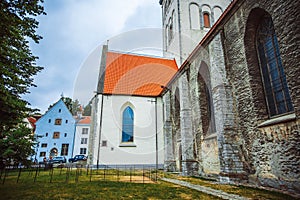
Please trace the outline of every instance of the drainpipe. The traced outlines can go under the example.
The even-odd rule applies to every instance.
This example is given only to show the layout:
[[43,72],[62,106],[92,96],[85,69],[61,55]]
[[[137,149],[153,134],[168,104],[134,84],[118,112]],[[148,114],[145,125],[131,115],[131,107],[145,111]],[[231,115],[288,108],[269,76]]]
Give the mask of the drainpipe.
[[156,180],[157,182],[157,178],[158,164],[158,137],[157,128],[158,130],[157,125],[158,127],[157,120],[157,97],[155,97],[155,118],[156,128],[155,126],[156,132],[155,130],[156,134],[156,139],[155,137],[156,141]]
[[182,58],[183,60],[182,56],[183,58],[182,51],[182,39],[181,30],[180,15],[180,0],[177,0],[178,18],[178,25],[179,41],[179,46],[180,62],[180,66],[181,66],[183,62]]
[[101,106],[100,119],[100,123],[99,127],[100,125],[99,134],[98,148],[97,159],[97,169],[99,169],[99,166],[100,152],[101,136],[102,128],[102,123],[103,107],[103,101],[104,97],[103,99],[103,94],[101,94],[101,100],[102,98],[101,102]]

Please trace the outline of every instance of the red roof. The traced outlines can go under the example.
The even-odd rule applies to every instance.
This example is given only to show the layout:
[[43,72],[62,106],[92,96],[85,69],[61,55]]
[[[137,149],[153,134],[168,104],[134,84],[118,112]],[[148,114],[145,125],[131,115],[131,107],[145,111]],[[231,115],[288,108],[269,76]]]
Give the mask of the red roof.
[[90,124],[91,122],[91,116],[82,116],[81,119],[76,123],[79,124]]
[[162,86],[166,86],[166,85],[177,71],[178,69],[175,60],[146,56],[130,54],[111,52],[107,52],[105,76],[103,94],[121,94],[126,95],[149,96],[158,96],[161,92],[163,88]]

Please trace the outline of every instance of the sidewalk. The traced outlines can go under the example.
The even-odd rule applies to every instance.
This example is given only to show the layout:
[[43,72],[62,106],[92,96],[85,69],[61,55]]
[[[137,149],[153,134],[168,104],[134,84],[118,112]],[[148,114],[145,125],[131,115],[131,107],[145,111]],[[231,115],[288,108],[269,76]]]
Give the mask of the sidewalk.
[[163,178],[160,180],[164,181],[179,185],[193,189],[194,189],[201,192],[209,194],[215,196],[225,199],[230,200],[247,200],[250,198],[246,198],[238,195],[232,194],[227,193],[220,190],[213,189],[211,188],[198,185],[192,184],[187,182],[174,179]]

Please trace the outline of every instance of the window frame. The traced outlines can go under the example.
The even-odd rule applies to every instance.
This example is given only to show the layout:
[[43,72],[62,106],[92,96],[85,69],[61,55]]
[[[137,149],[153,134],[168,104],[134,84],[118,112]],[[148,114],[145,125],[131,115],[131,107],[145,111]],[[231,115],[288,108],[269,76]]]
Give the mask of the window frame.
[[53,135],[53,137],[51,138],[55,139],[59,139],[60,137],[60,132],[54,132]]
[[82,133],[83,135],[87,135],[89,131],[89,128],[82,128]]
[[81,140],[80,144],[87,144],[88,142],[88,138],[81,138]]
[[[265,14],[261,18],[256,31],[256,50],[258,59],[258,63],[261,76],[261,80],[263,85],[264,93],[264,97],[269,117],[272,118],[284,115],[293,113],[294,109],[291,98],[287,83],[283,65],[281,59],[279,45],[275,31],[274,25],[271,16]],[[280,97],[281,93],[281,101],[279,101]],[[284,108],[283,109],[282,104],[284,104]]]
[[[203,23],[203,27],[206,28],[210,28],[211,26],[211,24],[210,13],[206,11],[204,11],[203,13],[202,11]],[[208,26],[206,26],[207,24],[206,23],[208,22]],[[205,17],[206,16],[208,17]]]
[[80,154],[86,155],[87,153],[87,148],[80,148]]
[[57,120],[56,118],[54,124],[57,125],[61,125],[62,123],[62,119],[61,118],[57,118]]
[[69,144],[67,143],[63,143],[61,147],[61,156],[68,156],[69,148]]
[[[126,106],[122,113],[122,122],[121,143],[125,144],[128,143],[134,143],[134,113],[133,109],[129,106]],[[126,138],[126,137],[131,137],[127,139]],[[128,131],[130,133],[125,133]],[[132,116],[128,116],[128,114],[130,115]],[[128,130],[123,130],[126,129]],[[127,123],[124,123],[125,122]]]

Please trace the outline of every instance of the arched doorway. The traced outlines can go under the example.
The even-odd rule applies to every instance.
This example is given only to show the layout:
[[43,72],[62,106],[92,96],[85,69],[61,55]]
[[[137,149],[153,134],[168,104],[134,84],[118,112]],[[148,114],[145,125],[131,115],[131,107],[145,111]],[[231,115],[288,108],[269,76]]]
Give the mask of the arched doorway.
[[50,152],[50,157],[54,157],[58,155],[58,151],[57,148],[52,148]]

